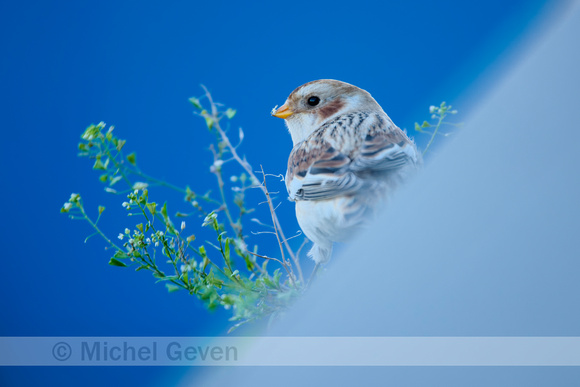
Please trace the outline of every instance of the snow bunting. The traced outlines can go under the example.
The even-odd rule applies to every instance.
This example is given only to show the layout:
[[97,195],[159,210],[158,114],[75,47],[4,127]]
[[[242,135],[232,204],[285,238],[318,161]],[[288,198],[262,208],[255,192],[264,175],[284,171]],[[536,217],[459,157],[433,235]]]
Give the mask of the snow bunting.
[[272,111],[273,116],[285,119],[294,146],[289,157],[285,181],[290,199],[296,202],[296,214],[298,222],[304,233],[314,244],[308,255],[318,264],[327,262],[331,256],[333,242],[344,241],[354,230],[367,223],[372,217],[374,211],[403,179],[419,166],[422,158],[415,145],[405,132],[398,128],[369,93],[353,85],[339,81],[323,79],[310,82],[295,89],[281,107]]

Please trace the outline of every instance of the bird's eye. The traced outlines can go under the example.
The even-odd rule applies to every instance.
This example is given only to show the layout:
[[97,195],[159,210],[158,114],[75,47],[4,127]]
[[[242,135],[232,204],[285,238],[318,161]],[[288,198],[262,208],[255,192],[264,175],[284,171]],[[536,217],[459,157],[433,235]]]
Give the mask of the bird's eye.
[[315,106],[319,104],[320,100],[320,98],[316,96],[311,96],[307,101],[307,103],[311,106]]

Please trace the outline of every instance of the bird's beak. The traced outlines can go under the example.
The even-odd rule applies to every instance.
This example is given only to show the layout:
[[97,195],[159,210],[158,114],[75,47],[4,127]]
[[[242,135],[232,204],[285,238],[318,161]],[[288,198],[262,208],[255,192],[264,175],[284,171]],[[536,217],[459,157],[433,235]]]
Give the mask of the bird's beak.
[[277,109],[274,109],[271,114],[276,117],[280,118],[285,119],[291,116],[291,115],[295,113],[289,107],[287,103],[286,103]]

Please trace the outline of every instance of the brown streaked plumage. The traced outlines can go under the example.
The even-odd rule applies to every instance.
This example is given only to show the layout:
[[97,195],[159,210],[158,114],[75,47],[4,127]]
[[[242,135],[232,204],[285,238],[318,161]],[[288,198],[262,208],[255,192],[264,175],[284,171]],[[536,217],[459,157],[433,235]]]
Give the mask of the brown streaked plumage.
[[307,83],[295,89],[280,109],[274,111],[273,115],[285,119],[294,144],[288,163],[286,183],[290,199],[296,202],[297,219],[303,231],[314,244],[309,254],[317,263],[326,262],[330,257],[333,242],[340,241],[354,230],[367,222],[376,208],[410,172],[416,169],[421,162],[421,158],[412,140],[396,126],[369,93],[355,86],[335,80],[320,80]]

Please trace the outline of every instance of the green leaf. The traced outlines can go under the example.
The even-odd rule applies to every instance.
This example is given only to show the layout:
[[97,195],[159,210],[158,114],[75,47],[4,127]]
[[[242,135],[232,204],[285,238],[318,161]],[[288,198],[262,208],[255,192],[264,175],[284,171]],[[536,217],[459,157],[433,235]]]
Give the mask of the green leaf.
[[152,215],[155,215],[156,213],[156,203],[154,202],[150,202],[152,203],[147,203],[146,205],[149,211]]
[[[205,270],[207,266],[210,262],[208,258],[204,254],[204,257],[202,263],[202,271],[206,271]],[[201,251],[201,248],[200,249]]]
[[136,165],[136,155],[134,152],[132,153],[128,155],[127,154],[127,159],[132,165]]
[[207,257],[207,253],[205,248],[202,244],[202,246],[200,246],[199,251],[200,255],[205,258]]
[[280,285],[280,280],[281,274],[282,274],[280,269],[276,269],[274,272],[274,274],[273,279],[276,286],[277,287],[281,286]]
[[120,261],[113,257],[112,257],[109,262],[109,265],[121,267],[125,267],[128,266],[124,263]]
[[268,287],[272,288],[276,288],[276,285],[267,277],[263,277],[263,281]]
[[147,265],[143,265],[139,267],[135,270],[138,271],[147,269],[151,266]]
[[228,108],[225,113],[228,118],[231,119],[234,117],[237,112],[235,109]]
[[98,209],[99,215],[102,214],[105,209],[105,207],[103,206],[98,206]]
[[130,257],[124,251],[118,250],[117,250],[114,255],[113,257],[119,259],[125,259]]
[[424,121],[421,126],[421,128],[424,128],[432,126],[426,121]]
[[166,283],[165,285],[169,293],[171,293],[180,290],[180,287],[170,283]]
[[190,99],[189,97],[189,102],[193,104],[192,105],[199,109],[203,109],[202,108],[201,104],[198,98],[192,97]]
[[224,253],[226,260],[230,261],[230,238],[226,238],[224,250]]
[[214,119],[209,116],[205,115],[204,118],[206,122],[208,129],[212,129],[212,128],[214,124]]
[[167,257],[170,258],[171,258],[171,251],[169,250],[164,246],[162,249],[162,254]]
[[112,186],[122,179],[122,176],[115,176],[117,177],[113,177],[110,182],[109,185]]
[[168,219],[167,208],[167,202],[165,202],[161,210],[161,213],[165,221],[169,220]]
[[240,250],[236,248],[236,252],[245,259],[246,266],[249,271],[253,271],[255,265],[254,264],[249,257],[248,254],[245,254]]
[[106,165],[101,162],[100,158],[97,158],[93,166],[93,169],[100,170],[106,170]]

